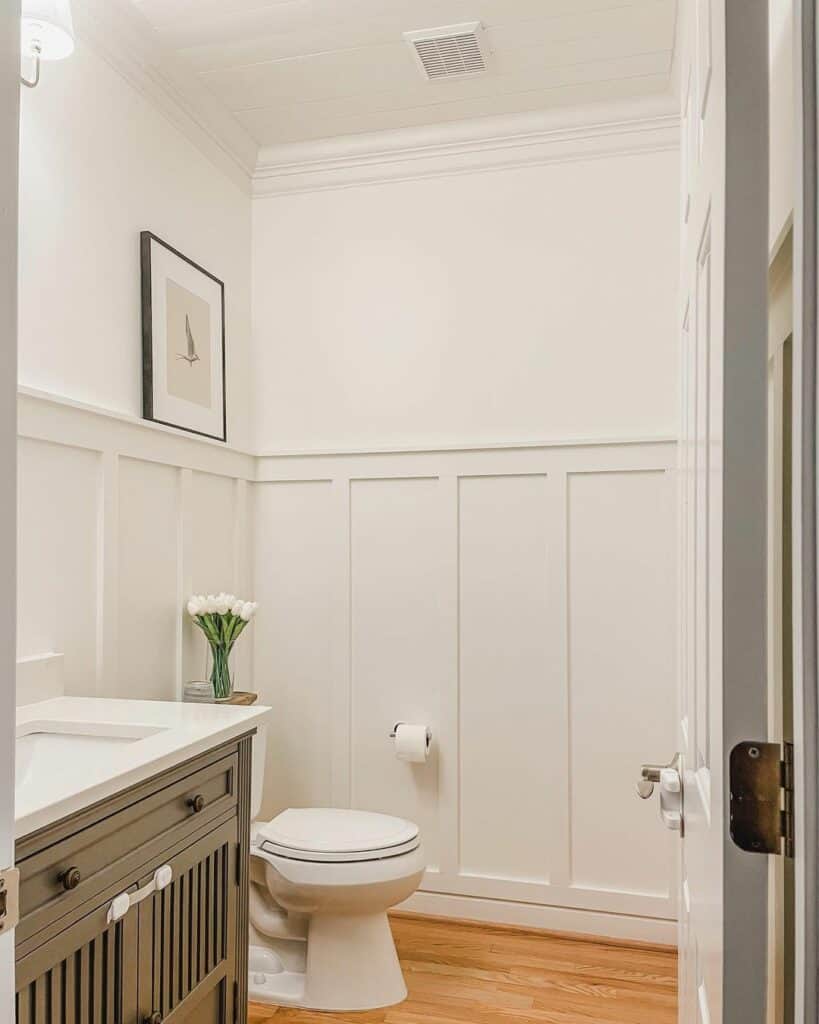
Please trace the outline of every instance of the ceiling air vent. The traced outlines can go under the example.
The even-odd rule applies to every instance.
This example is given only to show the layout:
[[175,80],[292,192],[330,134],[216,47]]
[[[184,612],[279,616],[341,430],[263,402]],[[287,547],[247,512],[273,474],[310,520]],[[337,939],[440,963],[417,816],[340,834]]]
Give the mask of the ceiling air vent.
[[457,78],[481,74],[487,71],[488,52],[483,26],[479,21],[419,31],[404,32],[404,37],[411,48],[425,77],[430,80]]

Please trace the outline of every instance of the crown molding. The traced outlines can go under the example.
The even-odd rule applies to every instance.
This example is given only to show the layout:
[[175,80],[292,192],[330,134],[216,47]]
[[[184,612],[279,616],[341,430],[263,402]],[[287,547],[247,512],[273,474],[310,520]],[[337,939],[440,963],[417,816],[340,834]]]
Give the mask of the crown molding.
[[282,145],[260,148],[253,180],[253,197],[267,197],[381,183],[597,158],[614,155],[678,149],[679,143],[679,110],[674,95],[663,95],[626,103],[519,114]]
[[242,126],[162,44],[157,33],[128,0],[73,0],[77,36],[103,58],[245,192],[259,198],[383,183],[675,149],[679,146],[679,108],[673,93],[616,103],[497,116],[264,147],[260,148]]
[[258,146],[239,122],[214,99],[192,73],[187,72],[164,50],[157,34],[142,15],[126,0],[74,0],[74,22],[78,37],[110,65],[155,107],[159,109],[207,158],[226,174],[246,193],[251,193],[251,183],[257,160]]

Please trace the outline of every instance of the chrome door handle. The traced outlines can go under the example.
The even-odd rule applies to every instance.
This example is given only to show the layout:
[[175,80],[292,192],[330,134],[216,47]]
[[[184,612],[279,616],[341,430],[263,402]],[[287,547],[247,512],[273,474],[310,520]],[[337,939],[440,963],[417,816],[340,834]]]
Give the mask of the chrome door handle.
[[682,757],[678,752],[668,765],[648,764],[641,766],[640,777],[636,786],[637,795],[642,799],[648,799],[653,794],[655,785],[660,787],[660,817],[666,827],[674,831],[682,831]]
[[679,773],[681,760],[678,752],[668,765],[646,764],[641,766],[639,779],[636,785],[637,795],[642,799],[647,799],[653,795],[655,785],[661,783],[664,771],[671,770]]
[[654,791],[654,781],[642,777],[636,784],[636,792],[639,797],[644,800],[650,798]]

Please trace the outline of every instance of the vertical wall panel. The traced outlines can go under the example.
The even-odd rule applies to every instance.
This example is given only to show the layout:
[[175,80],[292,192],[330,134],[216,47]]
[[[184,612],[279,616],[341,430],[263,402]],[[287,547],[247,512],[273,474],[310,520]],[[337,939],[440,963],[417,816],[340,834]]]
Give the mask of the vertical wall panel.
[[179,471],[167,465],[123,458],[119,470],[119,505],[118,679],[115,686],[117,696],[147,699],[172,699],[176,694],[177,630],[182,608],[178,592],[179,526]]
[[[234,541],[235,515],[235,483],[233,479],[206,473],[193,472],[191,481],[189,513],[187,519],[190,531],[189,554],[189,585],[192,593],[217,593],[221,591],[235,592],[238,586]],[[184,634],[183,675],[185,680],[206,678],[207,650],[203,635],[185,616]],[[231,668],[237,672],[236,686],[247,689],[248,680],[239,679],[237,654],[233,655]],[[244,646],[249,641],[246,635],[238,642]]]
[[24,439],[19,444],[18,543],[18,657],[27,657],[52,651],[64,653],[64,684],[70,695],[94,695],[96,688],[96,639],[100,456],[98,452]]
[[564,679],[555,670],[547,625],[556,613],[550,606],[547,576],[549,565],[547,477],[536,475],[465,478],[459,484],[460,639],[460,867],[465,873],[543,882],[548,880],[552,837],[561,799],[561,780],[566,766],[555,756],[562,748]]
[[354,806],[395,814],[417,821],[423,830],[429,865],[436,866],[438,857],[437,756],[423,765],[398,762],[388,735],[394,722],[427,723],[436,735],[445,662],[439,600],[441,588],[441,528],[436,479],[410,479],[354,480],[351,484],[351,753],[352,801]]
[[675,602],[675,522],[672,475],[657,471],[584,473],[570,475],[568,492],[569,552],[569,615],[572,881],[576,886],[662,895],[667,894],[672,876],[672,844],[677,838],[660,826],[655,806],[635,799],[634,786],[641,761],[666,762],[674,754]]
[[191,518],[191,549],[192,557],[191,576],[192,590],[197,593],[216,593],[222,590],[230,591],[236,587],[233,536],[235,511],[235,482],[231,478],[204,473],[194,472],[192,476],[191,500],[193,514]]
[[262,814],[271,816],[285,807],[330,804],[331,722],[333,667],[331,660],[332,617],[339,599],[329,567],[334,536],[330,483],[322,482],[259,484],[255,493],[255,597],[261,605],[252,627],[255,647],[255,685],[262,701],[275,709],[268,727],[267,770]]

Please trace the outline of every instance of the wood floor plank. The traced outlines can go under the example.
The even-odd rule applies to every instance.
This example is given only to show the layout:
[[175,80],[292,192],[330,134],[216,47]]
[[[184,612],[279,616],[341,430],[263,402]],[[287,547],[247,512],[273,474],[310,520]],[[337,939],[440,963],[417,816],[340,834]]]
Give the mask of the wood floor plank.
[[675,1024],[677,1011],[677,960],[675,950],[507,929],[416,917],[394,917],[392,926],[409,990],[407,1002],[395,1007],[365,1013],[333,1014],[257,1005],[250,1006],[248,1024],[431,1024]]

